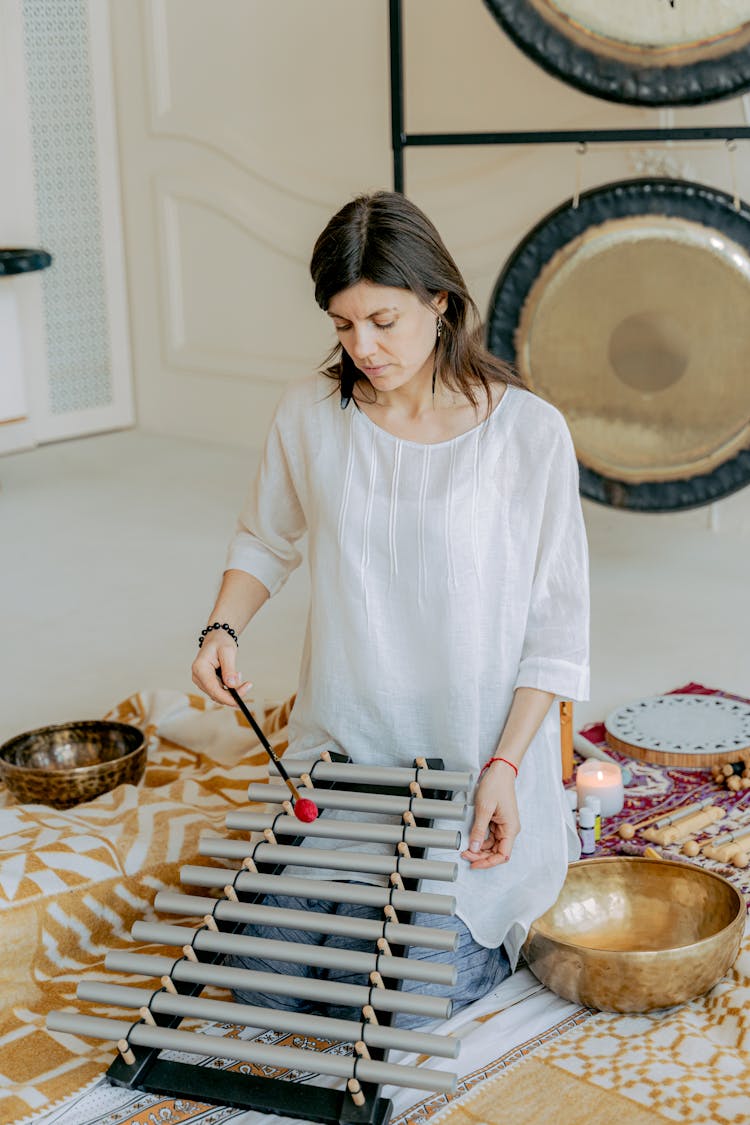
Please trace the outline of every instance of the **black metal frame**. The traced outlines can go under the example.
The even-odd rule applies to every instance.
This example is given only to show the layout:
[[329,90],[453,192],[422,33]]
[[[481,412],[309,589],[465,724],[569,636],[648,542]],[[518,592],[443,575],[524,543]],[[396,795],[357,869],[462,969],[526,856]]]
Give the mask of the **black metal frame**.
[[390,89],[391,93],[391,134],[393,154],[393,182],[395,191],[405,193],[404,150],[409,147],[422,147],[500,145],[625,143],[709,140],[730,140],[750,139],[750,126],[723,126],[603,129],[597,130],[551,130],[445,133],[407,133],[405,126],[404,97],[403,15],[402,0],[389,0]]
[[[361,1081],[365,1103],[358,1108],[346,1090],[328,1088],[308,1083],[303,1086],[282,1079],[258,1077],[233,1071],[220,1071],[199,1065],[159,1059],[160,1048],[147,1048],[130,1045],[136,1061],[129,1066],[119,1054],[107,1070],[106,1078],[115,1085],[161,1095],[185,1098],[207,1103],[285,1116],[328,1125],[386,1125],[392,1113],[392,1102],[380,1096],[381,1086]],[[198,996],[205,986],[187,982],[173,982],[181,995]],[[156,1025],[168,1028],[176,1028],[185,1017],[154,1014]],[[216,920],[219,930],[226,933],[241,933],[246,923]],[[221,962],[223,954],[196,950],[198,961],[211,964]],[[258,872],[277,875],[283,871],[283,865],[258,862]],[[240,902],[256,903],[268,897],[262,893],[244,894],[237,891]],[[358,791],[357,785],[319,782],[318,787]],[[370,788],[377,793],[403,795],[404,789],[383,786]],[[450,799],[451,793],[424,790],[424,797]],[[422,880],[403,879],[406,890],[418,890]],[[387,1050],[370,1047],[373,1059],[386,1060]],[[426,759],[428,769],[443,769],[443,759]],[[377,1016],[381,1025],[390,1025],[391,1013],[383,1012]],[[395,956],[405,956],[404,948],[393,944],[391,948]],[[411,848],[413,858],[422,858],[425,849]],[[433,820],[416,819],[418,827],[432,826]],[[413,921],[413,914],[402,913],[403,921],[410,925]],[[348,762],[344,755],[332,754],[333,761]],[[289,843],[299,845],[303,837],[294,837]],[[221,1040],[213,1040],[219,1055]]]

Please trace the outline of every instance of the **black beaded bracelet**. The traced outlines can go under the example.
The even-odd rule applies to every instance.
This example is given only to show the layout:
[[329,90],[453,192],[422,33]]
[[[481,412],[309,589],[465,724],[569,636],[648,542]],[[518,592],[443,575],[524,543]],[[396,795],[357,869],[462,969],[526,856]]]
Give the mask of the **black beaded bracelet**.
[[215,622],[202,630],[198,642],[199,649],[202,647],[204,640],[208,633],[214,630],[222,629],[228,633],[234,641],[237,646],[239,645],[237,634],[230,625],[226,623]]

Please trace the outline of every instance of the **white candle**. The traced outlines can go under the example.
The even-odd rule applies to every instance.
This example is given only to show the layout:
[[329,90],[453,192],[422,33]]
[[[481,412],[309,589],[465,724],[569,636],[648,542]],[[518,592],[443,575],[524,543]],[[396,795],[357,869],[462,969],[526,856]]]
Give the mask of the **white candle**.
[[597,797],[601,803],[601,817],[613,816],[623,808],[624,794],[622,771],[615,762],[604,762],[589,758],[579,766],[576,772],[576,786],[579,808],[583,806],[586,797]]

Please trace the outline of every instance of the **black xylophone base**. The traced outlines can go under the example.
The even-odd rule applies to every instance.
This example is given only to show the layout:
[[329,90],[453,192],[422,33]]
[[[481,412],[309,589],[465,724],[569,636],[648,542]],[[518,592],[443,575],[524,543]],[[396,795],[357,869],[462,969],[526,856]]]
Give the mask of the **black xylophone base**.
[[[114,1085],[148,1093],[321,1123],[325,1125],[386,1125],[393,1112],[392,1101],[380,1096],[381,1086],[362,1081],[361,1086],[364,1103],[357,1107],[348,1091],[237,1072],[218,1070],[206,1066],[159,1058],[160,1048],[131,1046],[136,1064],[129,1065],[118,1054],[106,1072],[106,1079]],[[204,985],[179,982],[176,987],[179,994],[197,996]],[[155,1020],[160,1026],[174,1028],[181,1024],[181,1018],[159,1015]],[[258,863],[258,871],[274,875],[283,871],[283,866]],[[244,927],[243,923],[220,923],[219,928],[226,932],[240,932]],[[222,955],[199,952],[198,959],[206,963],[217,963]],[[356,786],[340,783],[318,784],[322,787],[356,791]],[[427,768],[443,770],[443,759],[426,759]],[[402,789],[380,786],[374,791],[387,794],[402,794]],[[423,796],[430,798],[449,797],[449,793],[425,790]],[[244,896],[242,901],[257,902],[265,899],[263,894]],[[404,879],[406,889],[418,890],[418,881]],[[344,755],[331,754],[331,761],[344,763],[350,760]],[[372,1057],[384,1058],[388,1052],[372,1048]],[[221,1053],[221,1038],[215,1041],[217,1056]],[[383,1013],[380,1023],[390,1022],[390,1014]],[[421,849],[411,849],[416,859],[422,855]],[[416,823],[431,827],[432,821],[423,820]],[[404,922],[412,922],[412,915],[404,915]],[[301,836],[290,842],[300,844]]]
[[[201,1102],[333,1125],[386,1125],[392,1114],[392,1101],[379,1096],[380,1087],[362,1082],[361,1089],[365,1099],[363,1106],[356,1106],[347,1091],[229,1071],[218,1071],[204,1066],[160,1059],[152,1061],[146,1077],[134,1082],[127,1073],[133,1070],[118,1056],[110,1066],[106,1077],[118,1086],[135,1087],[145,1092]],[[217,1054],[220,1049],[217,1039]]]

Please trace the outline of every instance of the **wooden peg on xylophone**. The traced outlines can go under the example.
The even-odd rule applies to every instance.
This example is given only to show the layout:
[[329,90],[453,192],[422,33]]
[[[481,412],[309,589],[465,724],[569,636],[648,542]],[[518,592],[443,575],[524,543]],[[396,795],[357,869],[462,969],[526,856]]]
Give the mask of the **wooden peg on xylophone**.
[[134,1065],[136,1060],[134,1055],[126,1039],[120,1039],[117,1043],[117,1047],[125,1063],[129,1065]]
[[350,1078],[347,1083],[347,1088],[352,1098],[352,1100],[355,1106],[360,1107],[364,1105],[366,1100],[364,1095],[362,1092],[360,1084],[355,1078]]

